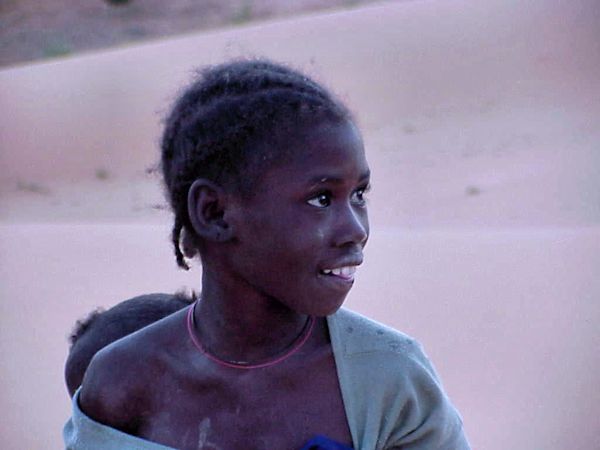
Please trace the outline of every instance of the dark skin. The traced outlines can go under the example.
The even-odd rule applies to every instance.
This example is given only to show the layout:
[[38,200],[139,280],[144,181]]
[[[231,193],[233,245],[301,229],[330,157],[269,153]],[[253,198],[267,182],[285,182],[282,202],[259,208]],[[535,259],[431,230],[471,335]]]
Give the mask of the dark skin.
[[360,135],[352,123],[338,124],[324,124],[296,131],[286,143],[290,155],[267,167],[250,199],[234,194],[206,179],[197,180],[189,191],[188,205],[194,230],[185,237],[188,254],[198,248],[203,263],[202,296],[195,310],[196,336],[209,351],[223,360],[261,362],[279,354],[297,339],[310,315],[317,317],[313,332],[298,352],[278,364],[261,369],[245,370],[224,367],[206,358],[193,345],[185,327],[186,308],[104,349],[95,357],[86,374],[80,396],[81,410],[97,421],[147,440],[182,449],[297,449],[318,433],[352,446],[325,317],[339,309],[353,283],[353,268],[362,262],[362,250],[368,238],[368,217],[363,196],[368,184],[369,172]]

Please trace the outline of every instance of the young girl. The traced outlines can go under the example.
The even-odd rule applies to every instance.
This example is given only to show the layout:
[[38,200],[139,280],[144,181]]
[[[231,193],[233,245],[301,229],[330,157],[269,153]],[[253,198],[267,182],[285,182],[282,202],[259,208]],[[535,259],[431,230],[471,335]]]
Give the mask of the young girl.
[[186,258],[199,257],[203,266],[201,297],[192,305],[106,347],[95,356],[73,401],[73,416],[63,431],[68,449],[300,449],[304,448],[405,449],[468,449],[460,417],[447,398],[434,371],[418,343],[404,335],[340,307],[352,285],[369,233],[365,195],[369,188],[369,171],[361,137],[348,110],[321,86],[297,71],[268,61],[238,61],[206,69],[196,81],[184,91],[168,117],[162,141],[162,167],[164,180],[174,214],[173,242],[178,264],[187,269]]

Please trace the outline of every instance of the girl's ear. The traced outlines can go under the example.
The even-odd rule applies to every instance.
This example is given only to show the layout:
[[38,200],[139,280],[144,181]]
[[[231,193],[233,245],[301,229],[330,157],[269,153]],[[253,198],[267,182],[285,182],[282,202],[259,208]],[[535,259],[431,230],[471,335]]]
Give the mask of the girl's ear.
[[225,210],[228,206],[227,197],[223,189],[213,182],[204,178],[201,178],[194,181],[188,192],[188,214],[195,233],[200,237],[207,240],[215,242],[224,242],[231,239],[232,235],[232,229],[225,219]]

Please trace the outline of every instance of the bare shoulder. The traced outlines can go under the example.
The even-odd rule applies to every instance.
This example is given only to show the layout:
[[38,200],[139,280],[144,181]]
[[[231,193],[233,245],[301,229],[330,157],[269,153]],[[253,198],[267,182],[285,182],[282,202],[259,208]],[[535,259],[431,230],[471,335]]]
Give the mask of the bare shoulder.
[[127,433],[135,435],[141,423],[142,418],[151,414],[153,403],[153,394],[158,378],[165,372],[165,355],[172,353],[169,348],[173,335],[172,331],[173,321],[167,318],[114,342],[101,350],[94,356],[85,374],[79,397],[79,406],[86,415],[96,421]]
[[143,397],[139,395],[143,388],[144,380],[142,366],[129,345],[124,345],[120,342],[110,345],[99,351],[93,358],[86,372],[79,396],[79,406],[86,415],[98,422],[129,433],[134,433],[136,428],[135,419],[147,406]]

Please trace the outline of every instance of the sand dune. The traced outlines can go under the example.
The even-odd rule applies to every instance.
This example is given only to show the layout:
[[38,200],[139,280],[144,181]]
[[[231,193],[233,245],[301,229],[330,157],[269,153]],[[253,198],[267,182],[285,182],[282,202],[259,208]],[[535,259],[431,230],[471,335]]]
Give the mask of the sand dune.
[[74,321],[96,305],[108,305],[142,292],[171,291],[185,285],[197,288],[200,270],[185,274],[175,269],[168,240],[170,221],[156,178],[145,171],[156,162],[161,115],[194,67],[241,55],[262,55],[294,63],[324,81],[351,105],[364,132],[374,176],[370,209],[373,227],[366,261],[347,305],[418,337],[432,357],[454,402],[460,407],[474,449],[589,449],[595,446],[600,425],[598,334],[600,281],[600,132],[597,124],[600,113],[600,6],[594,1],[523,0],[482,2],[461,0],[405,2],[184,37],[0,71],[0,165],[0,356],[0,404],[5,412],[0,428],[1,448],[60,448],[60,429],[70,411],[61,368],[67,351],[66,337]]

